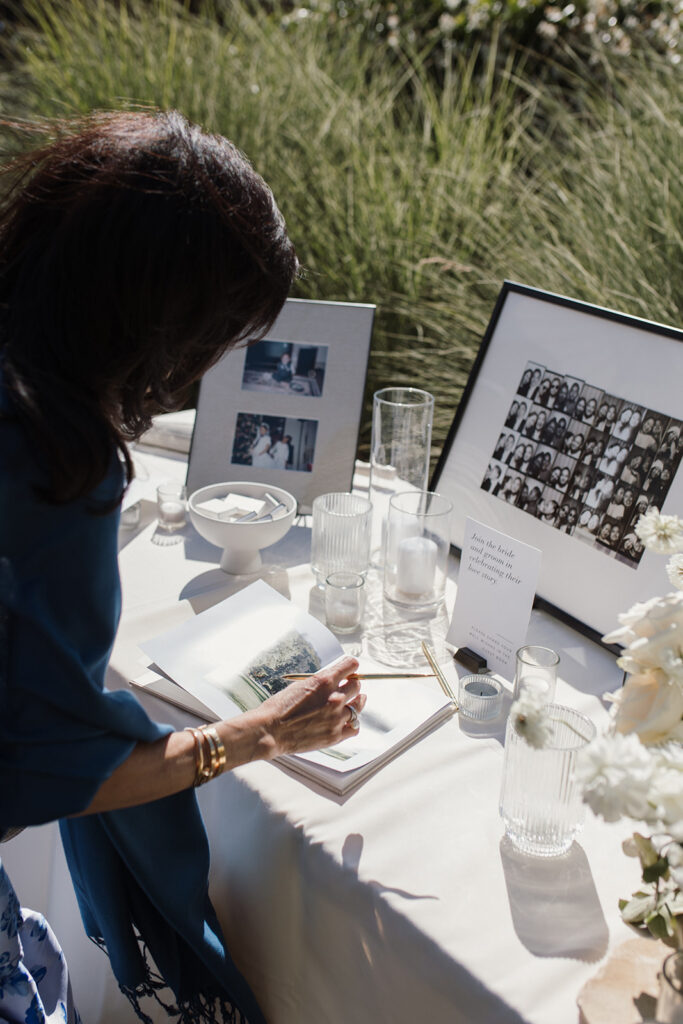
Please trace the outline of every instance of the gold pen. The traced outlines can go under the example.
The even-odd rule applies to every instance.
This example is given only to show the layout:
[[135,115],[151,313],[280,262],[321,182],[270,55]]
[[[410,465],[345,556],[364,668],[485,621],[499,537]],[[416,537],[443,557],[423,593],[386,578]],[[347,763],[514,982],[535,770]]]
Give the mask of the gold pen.
[[436,660],[434,653],[429,644],[424,641],[421,644],[422,650],[440,685],[446,696],[453,702],[455,710],[459,710],[459,704],[450,686]]
[[[356,672],[349,674],[361,679],[382,679],[427,678],[433,678],[435,673],[368,673]],[[309,678],[316,673],[303,673],[299,674],[284,674],[281,678],[291,681]]]

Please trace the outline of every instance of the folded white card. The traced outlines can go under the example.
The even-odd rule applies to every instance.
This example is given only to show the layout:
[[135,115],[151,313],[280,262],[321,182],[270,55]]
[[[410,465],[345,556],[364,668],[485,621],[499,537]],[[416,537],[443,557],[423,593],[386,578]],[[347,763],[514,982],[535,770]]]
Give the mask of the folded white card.
[[458,647],[466,647],[486,658],[488,668],[510,680],[514,678],[516,650],[525,643],[540,567],[541,551],[468,517],[466,521],[455,606],[447,637],[448,641]]

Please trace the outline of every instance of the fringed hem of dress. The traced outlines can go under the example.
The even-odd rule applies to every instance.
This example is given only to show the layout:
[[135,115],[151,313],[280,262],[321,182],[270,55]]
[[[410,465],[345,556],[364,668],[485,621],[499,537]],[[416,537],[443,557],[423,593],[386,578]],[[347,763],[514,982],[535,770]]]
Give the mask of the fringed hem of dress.
[[[188,999],[168,1003],[161,997],[164,992],[172,995],[164,979],[150,968],[148,952],[145,946],[141,943],[141,952],[144,960],[146,977],[142,983],[134,988],[120,985],[120,990],[129,1001],[137,1017],[145,1024],[154,1024],[153,1018],[146,1013],[140,1004],[140,999],[151,998],[172,1018],[179,1024],[249,1024],[248,1019],[228,999],[220,995],[201,994]],[[106,944],[100,939],[91,937],[91,941],[107,955]]]

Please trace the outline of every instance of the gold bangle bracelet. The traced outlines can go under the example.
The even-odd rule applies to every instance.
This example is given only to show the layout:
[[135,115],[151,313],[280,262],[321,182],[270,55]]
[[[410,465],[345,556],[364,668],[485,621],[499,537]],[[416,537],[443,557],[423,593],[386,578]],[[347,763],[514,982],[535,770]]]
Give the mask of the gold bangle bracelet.
[[194,745],[195,767],[195,775],[192,786],[196,787],[207,781],[205,777],[205,763],[203,735],[198,728],[190,727],[186,727],[184,731],[188,731],[192,734]]
[[225,768],[227,761],[227,757],[225,747],[215,727],[210,725],[202,725],[200,730],[206,737],[209,742],[212,756],[211,763],[211,776],[212,778],[221,773]]
[[188,727],[184,729],[192,734],[195,746],[195,770],[194,787],[201,786],[215,777],[223,771],[227,762],[225,747],[215,727],[208,725],[197,727]]

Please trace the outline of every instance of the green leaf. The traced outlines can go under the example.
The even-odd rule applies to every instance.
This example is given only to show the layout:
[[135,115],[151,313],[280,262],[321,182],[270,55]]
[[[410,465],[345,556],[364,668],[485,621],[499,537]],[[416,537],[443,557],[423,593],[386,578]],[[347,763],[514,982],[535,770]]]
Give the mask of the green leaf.
[[640,893],[636,893],[629,901],[620,901],[620,906],[622,917],[627,923],[638,923],[643,921],[656,910],[656,901],[654,896]]
[[648,928],[652,935],[666,942],[675,936],[676,931],[673,919],[665,903],[664,904],[658,908],[658,912],[647,917],[646,922]]
[[654,883],[657,879],[667,875],[669,867],[668,860],[664,857],[658,857],[655,862],[643,867],[642,877],[644,882],[649,883]]
[[644,872],[648,868],[655,864],[659,857],[650,839],[637,832],[632,836],[638,851],[638,855]]
[[668,905],[673,915],[683,917],[683,894],[680,890],[675,893],[675,895],[667,900]]

